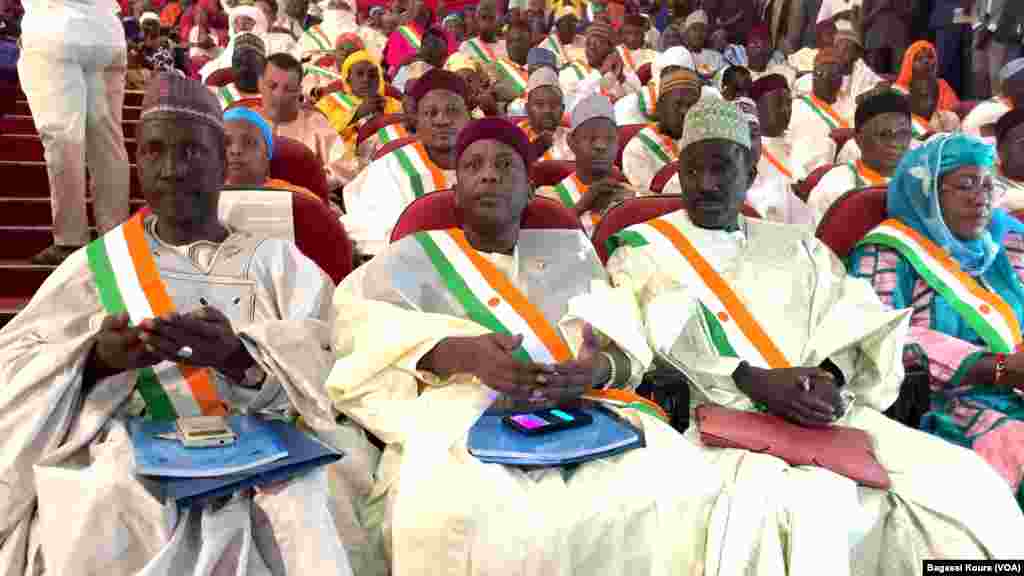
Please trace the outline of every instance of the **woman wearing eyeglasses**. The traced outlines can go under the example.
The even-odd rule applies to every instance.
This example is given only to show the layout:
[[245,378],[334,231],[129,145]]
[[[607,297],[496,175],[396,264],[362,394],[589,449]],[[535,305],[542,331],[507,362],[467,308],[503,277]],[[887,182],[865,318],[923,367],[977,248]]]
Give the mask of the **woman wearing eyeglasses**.
[[851,256],[851,272],[869,280],[883,301],[895,308],[913,308],[910,338],[904,354],[923,354],[931,377],[932,395],[931,410],[922,420],[921,429],[975,450],[1006,479],[1024,508],[1024,397],[1024,354],[1017,352],[1021,344],[1021,320],[1024,310],[1024,224],[993,205],[994,149],[979,139],[961,134],[936,136],[903,158],[889,186],[886,208],[890,218],[868,234]]

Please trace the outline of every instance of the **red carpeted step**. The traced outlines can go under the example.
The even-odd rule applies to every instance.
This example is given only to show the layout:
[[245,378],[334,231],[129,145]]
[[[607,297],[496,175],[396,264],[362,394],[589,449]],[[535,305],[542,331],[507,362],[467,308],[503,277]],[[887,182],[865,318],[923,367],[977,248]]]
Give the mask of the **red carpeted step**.
[[[27,262],[32,256],[53,243],[52,230],[50,226],[0,226],[0,260],[22,260]],[[7,276],[5,273],[2,291],[3,295],[11,295],[7,287]]]
[[[43,197],[24,198],[0,198],[0,226],[52,226],[52,210],[49,198]],[[130,212],[134,212],[146,204],[142,199],[132,199]],[[90,225],[95,225],[95,220],[90,209],[88,215]],[[0,294],[4,290],[0,288]]]
[[[130,90],[125,91],[124,105],[136,107],[141,106],[142,100],[144,95],[144,91]],[[17,87],[16,99],[22,101],[27,101],[27,98],[19,84]]]
[[[0,160],[13,161],[41,161],[45,159],[43,146],[39,136],[34,134],[6,134],[0,134]],[[135,139],[125,139],[125,144],[130,161],[135,158]]]
[[[0,274],[3,274],[4,282],[0,304],[0,313],[6,307],[13,307],[22,301],[27,302],[56,267],[32,265],[27,258],[20,260],[3,260],[7,257],[3,255],[0,259]],[[16,310],[22,306],[17,306]]]
[[[0,134],[19,134],[34,135],[38,133],[33,120],[31,116],[13,116],[0,117]],[[122,124],[125,138],[129,139],[134,138],[138,122],[136,121],[124,121]]]
[[[3,188],[5,196],[20,197],[30,197],[49,198],[49,186],[45,163],[41,160],[25,162],[0,160],[0,183],[4,184]],[[130,164],[131,184],[131,198],[142,198],[134,163]]]

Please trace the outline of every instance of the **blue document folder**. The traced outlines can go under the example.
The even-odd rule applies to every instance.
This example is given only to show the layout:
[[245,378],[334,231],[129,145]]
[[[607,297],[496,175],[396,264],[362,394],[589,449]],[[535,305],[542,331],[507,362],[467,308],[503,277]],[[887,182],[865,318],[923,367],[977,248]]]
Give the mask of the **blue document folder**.
[[593,423],[581,427],[561,430],[539,435],[526,435],[506,425],[501,419],[508,413],[488,412],[481,416],[471,429],[468,438],[468,451],[483,462],[526,467],[550,467],[563,466],[611,456],[645,445],[643,432],[604,406],[593,404],[582,409],[593,417]]
[[[161,501],[174,503],[183,508],[201,504],[220,497],[230,495],[243,489],[276,483],[296,477],[314,468],[332,463],[340,459],[343,455],[311,435],[296,428],[293,424],[273,420],[265,421],[253,416],[242,416],[229,419],[233,426],[234,418],[255,419],[275,437],[277,443],[287,454],[283,457],[249,469],[244,472],[213,477],[194,477],[138,476],[139,480]],[[142,421],[142,425],[154,424]],[[213,450],[217,448],[196,450]]]

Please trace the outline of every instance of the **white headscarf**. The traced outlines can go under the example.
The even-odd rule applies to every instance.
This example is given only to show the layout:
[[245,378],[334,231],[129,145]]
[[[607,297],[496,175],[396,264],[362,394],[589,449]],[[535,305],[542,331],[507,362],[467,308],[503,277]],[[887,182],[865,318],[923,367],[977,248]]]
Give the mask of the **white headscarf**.
[[651,80],[654,84],[656,90],[660,90],[660,78],[663,70],[668,67],[673,66],[678,66],[692,70],[696,70],[691,52],[686,48],[682,46],[675,46],[663,52],[658,53],[654,61],[651,66]]
[[200,76],[203,81],[216,70],[223,68],[231,68],[234,50],[234,41],[239,32],[234,29],[235,19],[241,16],[252,18],[256,23],[250,33],[257,35],[266,43],[268,30],[268,22],[262,11],[257,7],[249,5],[239,5],[228,10],[229,36],[228,44],[218,57],[204,65],[200,71]]

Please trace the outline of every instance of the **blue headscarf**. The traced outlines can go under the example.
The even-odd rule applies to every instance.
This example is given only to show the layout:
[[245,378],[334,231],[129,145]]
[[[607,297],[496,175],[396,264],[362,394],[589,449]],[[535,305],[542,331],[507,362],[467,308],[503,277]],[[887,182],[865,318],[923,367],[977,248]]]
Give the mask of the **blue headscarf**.
[[273,132],[271,126],[264,117],[257,112],[249,108],[242,106],[238,106],[223,113],[223,122],[239,120],[245,121],[255,125],[259,128],[266,143],[267,155],[268,160],[273,159]]
[[942,134],[931,139],[923,145],[907,153],[901,161],[889,186],[887,197],[887,210],[890,217],[896,218],[947,251],[958,262],[965,273],[975,277],[983,275],[995,261],[1007,232],[1014,231],[1024,234],[1024,225],[1001,209],[993,209],[991,221],[986,231],[975,240],[961,240],[954,235],[945,222],[941,210],[939,181],[941,176],[964,166],[993,167],[995,159],[995,149],[980,139],[962,134]]

